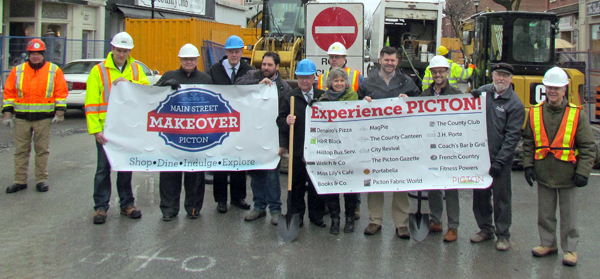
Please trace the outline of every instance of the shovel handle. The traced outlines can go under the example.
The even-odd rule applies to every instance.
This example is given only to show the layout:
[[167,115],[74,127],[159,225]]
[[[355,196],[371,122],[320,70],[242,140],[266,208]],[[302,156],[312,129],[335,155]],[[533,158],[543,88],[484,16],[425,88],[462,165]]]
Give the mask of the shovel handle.
[[[294,124],[290,124],[289,139],[289,148],[288,175],[288,191],[292,191],[292,186],[293,154],[294,132]],[[294,105],[295,103],[293,95],[290,99],[290,115],[294,116]]]

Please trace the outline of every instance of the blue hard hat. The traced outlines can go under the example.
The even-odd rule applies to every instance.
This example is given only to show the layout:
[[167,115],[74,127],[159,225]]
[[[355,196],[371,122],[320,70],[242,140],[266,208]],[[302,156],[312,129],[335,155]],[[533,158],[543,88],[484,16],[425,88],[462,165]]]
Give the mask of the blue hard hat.
[[226,40],[225,47],[225,49],[235,49],[244,48],[244,43],[242,39],[239,36],[233,35]]
[[311,75],[316,73],[316,67],[314,63],[311,60],[307,59],[303,59],[297,64],[295,72],[296,75]]

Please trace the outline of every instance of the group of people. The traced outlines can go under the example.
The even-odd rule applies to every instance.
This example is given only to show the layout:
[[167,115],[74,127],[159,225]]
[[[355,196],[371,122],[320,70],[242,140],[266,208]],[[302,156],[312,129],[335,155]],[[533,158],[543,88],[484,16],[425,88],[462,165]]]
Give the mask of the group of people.
[[[473,97],[478,99],[485,91],[486,118],[490,166],[489,173],[494,179],[490,188],[473,190],[473,211],[480,230],[470,239],[474,244],[497,238],[496,249],[504,252],[510,248],[511,204],[511,169],[514,151],[522,135],[524,140],[523,166],[526,180],[532,187],[534,181],[538,181],[538,226],[541,245],[532,249],[533,256],[541,257],[558,252],[556,233],[556,206],[560,207],[561,248],[564,253],[563,264],[572,266],[577,264],[576,246],[578,242],[576,188],[587,185],[594,158],[594,141],[589,122],[581,108],[569,103],[565,96],[569,80],[565,71],[557,67],[550,69],[543,78],[547,100],[532,107],[527,118],[524,106],[511,86],[514,68],[505,62],[491,66],[492,83],[470,91]],[[277,87],[279,107],[276,123],[279,129],[279,156],[289,151],[289,129],[294,126],[292,176],[292,190],[288,198],[288,214],[299,214],[301,227],[307,210],[310,222],[319,227],[327,227],[323,217],[328,209],[331,218],[330,233],[339,234],[341,230],[341,210],[339,194],[318,195],[308,176],[303,158],[305,123],[305,111],[313,102],[332,101],[371,101],[375,99],[462,94],[453,80],[469,77],[475,68],[455,70],[455,63],[440,54],[431,59],[423,92],[400,68],[397,49],[386,46],[380,50],[379,64],[366,79],[359,71],[346,67],[346,49],[342,43],[333,43],[328,51],[330,69],[317,77],[316,64],[306,59],[298,62],[295,72],[299,86],[293,89],[283,80],[279,71],[280,56],[273,52],[264,53],[259,71],[253,69],[241,60],[244,44],[239,36],[230,36],[225,43],[226,56],[204,73],[197,69],[199,53],[195,46],[186,43],[179,51],[180,68],[165,73],[155,86],[169,86],[175,91],[183,84],[264,84]],[[34,38],[27,48],[29,60],[11,70],[4,89],[3,124],[15,128],[15,182],[5,192],[13,193],[27,188],[27,171],[32,141],[35,149],[35,175],[36,189],[41,192],[48,191],[47,159],[51,124],[63,121],[66,108],[67,84],[59,67],[44,60],[45,43]],[[111,191],[110,166],[103,147],[107,142],[103,130],[111,87],[123,81],[149,85],[148,79],[130,54],[134,46],[132,37],[124,31],[113,37],[108,57],[92,69],[87,82],[85,111],[89,133],[94,136],[97,149],[97,168],[94,180],[94,224],[106,223]],[[179,212],[182,183],[185,190],[184,207],[190,220],[198,218],[203,204],[206,180],[204,172],[160,172],[160,206],[164,221],[174,220]],[[266,216],[268,207],[272,224],[276,225],[282,210],[279,169],[249,171],[254,207],[243,219],[253,221]],[[444,237],[445,242],[457,241],[460,209],[457,190],[429,190],[429,203],[431,212],[430,233],[442,232],[443,195],[445,199],[448,228]],[[230,183],[230,204],[249,211],[251,205],[246,202],[246,171],[219,171],[213,173],[214,197],[218,213],[227,213],[228,175]],[[408,225],[409,205],[408,192],[394,192],[391,209],[396,235],[403,239],[410,239]],[[142,212],[136,208],[131,186],[132,172],[117,172],[117,184],[121,213],[130,218],[141,218]],[[363,234],[374,235],[381,231],[383,221],[384,193],[367,193],[369,223]],[[355,228],[355,219],[360,218],[360,194],[347,192],[344,196],[344,233],[352,233]],[[290,112],[292,96],[295,100],[294,116]]]

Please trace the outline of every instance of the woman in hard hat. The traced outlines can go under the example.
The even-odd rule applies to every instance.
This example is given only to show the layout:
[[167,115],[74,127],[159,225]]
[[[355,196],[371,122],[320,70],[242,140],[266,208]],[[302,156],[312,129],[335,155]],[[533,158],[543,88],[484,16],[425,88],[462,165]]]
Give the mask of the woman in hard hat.
[[[344,69],[337,67],[333,67],[329,72],[326,83],[328,89],[319,99],[319,101],[351,101],[358,100],[358,94],[350,86],[348,80],[348,74]],[[332,222],[329,233],[333,234],[340,234],[340,203],[339,194],[328,194],[324,196],[324,200],[328,206]],[[355,212],[358,201],[359,193],[344,193],[346,220],[344,230],[345,233],[350,233],[354,231]]]

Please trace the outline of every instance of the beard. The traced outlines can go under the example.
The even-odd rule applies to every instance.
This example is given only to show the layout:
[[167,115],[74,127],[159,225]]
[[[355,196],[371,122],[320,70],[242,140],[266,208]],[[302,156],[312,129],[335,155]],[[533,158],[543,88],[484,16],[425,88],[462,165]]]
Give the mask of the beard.
[[269,78],[269,79],[273,77],[275,75],[275,71],[266,70],[262,70],[263,77]]
[[493,85],[496,92],[497,93],[506,91],[510,86],[510,84],[499,84],[501,85],[494,83]]
[[45,64],[45,60],[43,60],[39,63],[34,63],[30,61],[28,62],[30,67],[35,70],[38,70],[42,68]]

